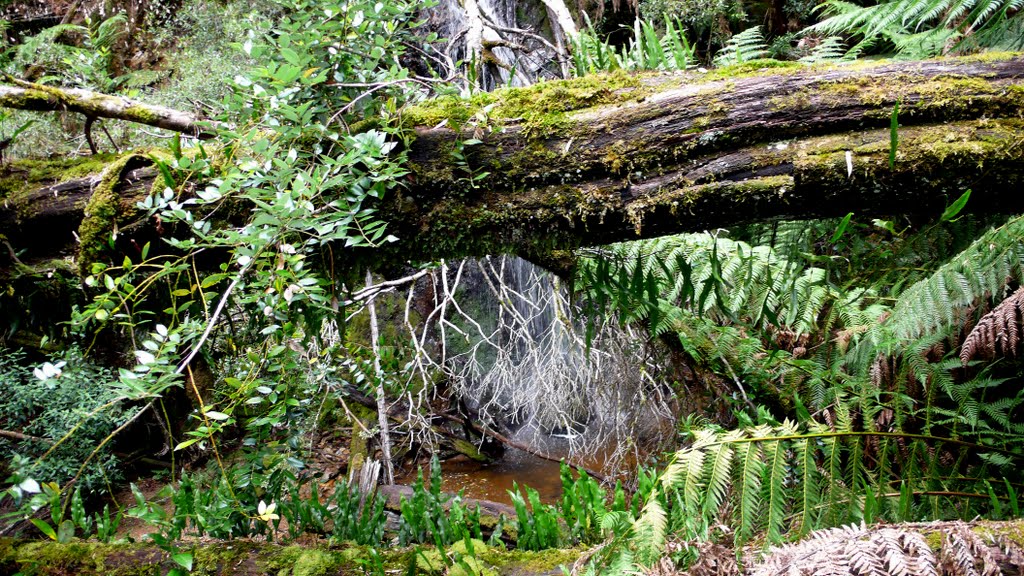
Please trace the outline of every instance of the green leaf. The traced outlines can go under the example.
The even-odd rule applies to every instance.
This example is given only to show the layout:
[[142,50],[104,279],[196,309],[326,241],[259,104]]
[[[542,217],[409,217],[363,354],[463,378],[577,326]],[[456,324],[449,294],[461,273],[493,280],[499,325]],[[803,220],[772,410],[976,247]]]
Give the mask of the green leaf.
[[178,451],[192,445],[201,440],[200,438],[193,438],[181,442],[174,447],[174,451]]
[[62,544],[70,542],[74,536],[75,528],[73,521],[69,519],[60,523],[57,533],[57,542]]
[[842,237],[846,230],[849,224],[853,214],[853,212],[850,212],[843,218],[830,240],[830,243],[835,243]]
[[971,189],[968,189],[951,205],[946,208],[940,218],[940,222],[951,221],[962,211],[969,199],[971,194]]
[[226,420],[230,417],[226,414],[221,412],[211,410],[204,413],[206,417],[211,419],[221,421]]
[[181,552],[183,553],[172,554],[171,559],[177,564],[186,570],[191,572],[193,565],[193,556],[191,553]]
[[57,541],[58,539],[56,531],[46,522],[38,519],[33,518],[29,521],[38,528],[42,532],[52,540]]

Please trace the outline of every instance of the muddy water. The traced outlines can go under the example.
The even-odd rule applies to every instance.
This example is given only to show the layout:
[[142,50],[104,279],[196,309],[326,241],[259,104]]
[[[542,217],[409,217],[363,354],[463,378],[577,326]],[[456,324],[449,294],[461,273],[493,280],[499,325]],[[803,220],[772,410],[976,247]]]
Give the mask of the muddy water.
[[[520,486],[525,484],[538,491],[541,500],[546,503],[557,503],[561,497],[560,467],[558,463],[543,459],[522,451],[509,448],[499,461],[487,464],[474,461],[446,461],[442,463],[442,491],[455,494],[461,490],[466,497],[508,504],[512,503],[508,493],[511,489],[514,481]],[[415,473],[406,478],[398,479],[399,483],[412,484],[415,480]]]
[[[536,490],[544,503],[553,504],[560,502],[562,491],[560,463],[539,457],[524,451],[509,447],[500,459],[491,463],[483,463],[467,459],[453,459],[442,462],[442,491],[449,493],[463,492],[466,497],[508,504],[512,504],[509,494],[514,482],[521,487],[525,485]],[[534,443],[541,443],[547,453],[557,457],[568,457],[569,451],[563,441],[551,437],[533,436]],[[582,458],[580,464],[590,470],[600,470],[607,461],[607,448]],[[414,472],[396,480],[401,484],[413,484],[417,478]],[[627,459],[619,464],[625,469],[635,468],[635,460]],[[425,467],[424,474],[428,473]]]
[[499,461],[489,464],[483,464],[476,462],[452,462],[442,468],[444,473],[442,482],[446,490],[453,492],[463,489],[466,496],[481,499],[511,504],[508,492],[512,490],[513,481],[520,486],[526,485],[538,491],[541,500],[547,503],[554,503],[561,499],[562,488],[559,464],[516,449],[508,449]]

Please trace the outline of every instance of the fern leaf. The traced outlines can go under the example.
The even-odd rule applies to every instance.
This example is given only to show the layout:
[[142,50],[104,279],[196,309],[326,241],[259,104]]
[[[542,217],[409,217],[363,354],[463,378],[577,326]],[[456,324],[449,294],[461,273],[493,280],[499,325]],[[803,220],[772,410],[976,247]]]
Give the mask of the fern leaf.
[[798,526],[798,536],[803,536],[817,528],[818,507],[821,497],[821,489],[815,456],[817,451],[815,444],[809,439],[798,439],[792,444],[796,455],[797,471],[799,476],[800,492]]
[[716,56],[714,62],[717,67],[731,64],[737,64],[765,57],[768,53],[767,46],[759,26],[755,26],[731,37]]
[[740,523],[736,533],[737,544],[749,540],[754,531],[761,499],[761,491],[762,475],[765,467],[762,457],[760,443],[750,442],[738,445],[737,450],[737,457],[741,463],[740,474]]
[[780,543],[782,539],[786,497],[785,489],[786,475],[786,450],[785,443],[781,440],[775,440],[766,442],[765,453],[768,464],[767,506],[767,538],[774,543]]
[[728,489],[734,453],[730,442],[743,436],[741,431],[736,430],[729,433],[723,438],[723,442],[708,449],[713,452],[707,477],[708,485],[704,502],[703,511],[704,517],[708,519],[719,516],[719,508],[724,500]]

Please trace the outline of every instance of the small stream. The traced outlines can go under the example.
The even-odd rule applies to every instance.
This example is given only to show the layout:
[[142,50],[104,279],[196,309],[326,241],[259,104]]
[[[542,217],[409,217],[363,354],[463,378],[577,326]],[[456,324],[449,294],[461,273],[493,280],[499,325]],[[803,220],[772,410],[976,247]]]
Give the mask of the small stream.
[[460,460],[448,461],[442,464],[442,490],[451,493],[463,492],[464,496],[479,499],[508,504],[512,504],[509,494],[515,481],[519,486],[526,485],[538,491],[542,502],[555,504],[561,497],[562,487],[560,477],[560,465],[517,449],[509,448],[499,461],[492,463],[484,463],[468,460]]

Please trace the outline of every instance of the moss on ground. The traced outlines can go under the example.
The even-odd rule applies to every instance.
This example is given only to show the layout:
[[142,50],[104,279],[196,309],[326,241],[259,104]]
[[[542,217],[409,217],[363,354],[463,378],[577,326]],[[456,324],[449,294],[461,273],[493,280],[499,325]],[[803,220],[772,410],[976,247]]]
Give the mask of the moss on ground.
[[[295,576],[360,575],[373,572],[373,551],[363,546],[330,547],[320,544],[284,546],[247,540],[181,544],[180,550],[193,554],[193,569],[190,574],[196,576],[251,576],[256,575]],[[76,574],[84,576],[138,576],[165,573],[175,565],[167,552],[151,545],[139,544],[106,544],[88,541],[76,541],[64,544],[47,541],[29,542],[0,538],[0,569],[9,574],[21,570],[37,576]],[[446,561],[434,547],[378,549],[378,560],[386,573],[405,573],[413,562],[418,565],[431,559],[430,566],[419,566],[421,573],[446,573],[453,576],[527,576],[551,573],[563,565],[571,565],[583,551],[579,549],[556,549],[537,552],[510,551],[500,547],[490,547],[477,539],[470,554],[463,543],[456,543],[446,553]]]

